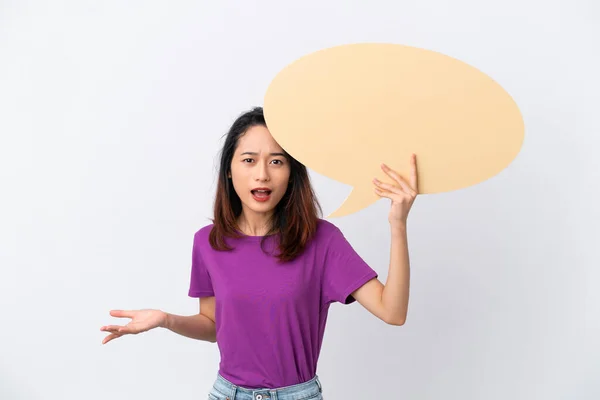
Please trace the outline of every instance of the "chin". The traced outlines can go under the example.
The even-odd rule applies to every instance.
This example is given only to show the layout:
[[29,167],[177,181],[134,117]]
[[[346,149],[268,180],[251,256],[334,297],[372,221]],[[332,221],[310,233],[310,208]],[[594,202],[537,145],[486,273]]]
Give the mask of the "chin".
[[254,199],[250,198],[245,204],[246,207],[253,212],[260,213],[268,213],[274,211],[278,203],[278,200],[277,202],[272,200],[261,204],[261,203],[256,202]]

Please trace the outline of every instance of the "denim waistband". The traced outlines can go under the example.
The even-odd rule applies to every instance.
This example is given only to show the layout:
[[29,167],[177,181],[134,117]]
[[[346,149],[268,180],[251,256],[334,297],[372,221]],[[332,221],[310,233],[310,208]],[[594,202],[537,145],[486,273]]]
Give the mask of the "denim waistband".
[[233,384],[219,374],[218,374],[213,386],[213,390],[217,390],[221,394],[227,396],[228,400],[251,400],[293,400],[301,398],[310,398],[322,392],[322,386],[317,374],[310,380],[302,383],[289,386],[269,389],[270,388],[261,388],[255,389],[247,388]]

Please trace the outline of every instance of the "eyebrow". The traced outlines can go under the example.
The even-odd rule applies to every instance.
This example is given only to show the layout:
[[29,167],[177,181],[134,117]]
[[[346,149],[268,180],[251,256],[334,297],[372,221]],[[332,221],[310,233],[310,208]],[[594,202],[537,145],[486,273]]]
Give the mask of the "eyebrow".
[[[240,154],[241,155],[251,155],[255,156],[259,154],[256,152],[252,152],[248,151]],[[285,154],[283,153],[270,153],[271,156],[284,156],[285,158]]]

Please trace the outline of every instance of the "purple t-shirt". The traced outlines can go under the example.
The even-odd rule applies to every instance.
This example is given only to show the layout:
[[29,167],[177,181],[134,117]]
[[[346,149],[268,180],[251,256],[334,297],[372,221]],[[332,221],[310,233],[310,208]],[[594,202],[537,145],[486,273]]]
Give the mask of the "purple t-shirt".
[[[315,376],[329,308],[333,301],[348,305],[356,301],[349,294],[378,275],[354,250],[339,228],[326,220],[320,219],[315,237],[309,242],[303,253],[292,262],[278,264],[274,255],[265,254],[260,247],[261,236],[246,236],[240,239],[227,238],[227,243],[236,248],[231,251],[214,251],[207,240],[212,224],[199,230],[194,237],[189,297],[215,296],[216,336],[221,358],[219,372],[224,378],[237,385],[249,388],[276,388],[306,382]],[[265,250],[277,255],[275,236],[270,236],[265,244]]]

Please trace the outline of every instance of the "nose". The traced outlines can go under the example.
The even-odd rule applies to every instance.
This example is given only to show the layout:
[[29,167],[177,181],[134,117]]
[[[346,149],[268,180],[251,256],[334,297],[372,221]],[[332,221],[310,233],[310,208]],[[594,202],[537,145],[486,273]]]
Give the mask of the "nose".
[[267,166],[263,161],[262,163],[258,163],[256,170],[255,168],[256,174],[255,179],[258,181],[268,181],[270,180],[269,173]]

